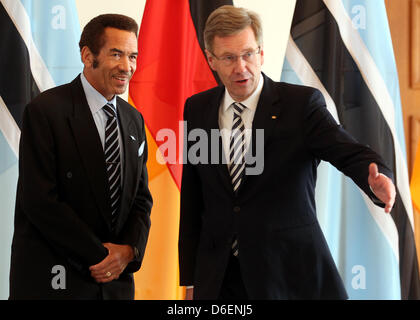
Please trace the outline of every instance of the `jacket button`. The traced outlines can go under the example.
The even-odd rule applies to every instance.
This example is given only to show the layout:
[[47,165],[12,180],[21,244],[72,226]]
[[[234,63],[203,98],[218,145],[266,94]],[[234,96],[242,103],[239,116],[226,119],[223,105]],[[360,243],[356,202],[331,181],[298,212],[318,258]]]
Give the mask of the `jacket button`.
[[235,206],[233,209],[233,210],[235,213],[239,213],[241,209],[240,208],[239,206]]
[[69,173],[68,171],[66,175],[68,179],[71,179],[72,177],[72,172],[69,171]]

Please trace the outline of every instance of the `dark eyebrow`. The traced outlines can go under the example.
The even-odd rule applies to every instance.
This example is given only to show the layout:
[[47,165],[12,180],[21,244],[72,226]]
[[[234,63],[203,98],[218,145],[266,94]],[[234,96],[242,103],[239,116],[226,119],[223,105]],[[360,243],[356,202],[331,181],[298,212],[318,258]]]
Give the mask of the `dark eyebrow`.
[[112,48],[111,50],[110,48],[110,52],[124,53],[123,52],[123,51],[116,48]]
[[[239,54],[244,54],[249,52],[250,51],[254,50],[254,48],[250,47],[248,48],[243,49],[243,51]],[[226,53],[223,53],[219,56],[235,56],[236,54],[229,52],[224,52]]]
[[[110,52],[114,52],[122,54],[125,53],[121,50],[116,48],[112,48],[111,50],[110,48]],[[128,55],[136,55],[137,57],[138,53],[138,52],[133,52]]]

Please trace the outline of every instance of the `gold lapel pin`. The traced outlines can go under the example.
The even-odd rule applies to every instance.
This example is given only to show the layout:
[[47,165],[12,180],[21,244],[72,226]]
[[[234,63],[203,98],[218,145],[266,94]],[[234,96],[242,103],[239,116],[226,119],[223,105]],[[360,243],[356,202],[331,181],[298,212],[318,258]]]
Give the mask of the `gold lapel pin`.
[[277,116],[274,115],[270,118],[274,119],[277,119]]

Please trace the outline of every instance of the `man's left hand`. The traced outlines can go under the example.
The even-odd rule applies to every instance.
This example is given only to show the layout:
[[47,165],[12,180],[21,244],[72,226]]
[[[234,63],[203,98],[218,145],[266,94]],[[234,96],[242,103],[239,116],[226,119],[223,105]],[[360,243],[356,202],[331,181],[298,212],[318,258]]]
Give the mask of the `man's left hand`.
[[121,245],[110,243],[103,243],[104,247],[108,248],[108,255],[102,261],[97,264],[90,267],[91,276],[99,283],[106,283],[118,278],[128,264],[128,263],[132,261],[134,257],[133,248],[128,245]]
[[368,182],[375,196],[385,204],[385,212],[388,213],[390,212],[393,206],[395,201],[396,191],[395,187],[391,179],[382,174],[378,172],[378,168],[375,163],[371,163],[369,167],[369,173]]

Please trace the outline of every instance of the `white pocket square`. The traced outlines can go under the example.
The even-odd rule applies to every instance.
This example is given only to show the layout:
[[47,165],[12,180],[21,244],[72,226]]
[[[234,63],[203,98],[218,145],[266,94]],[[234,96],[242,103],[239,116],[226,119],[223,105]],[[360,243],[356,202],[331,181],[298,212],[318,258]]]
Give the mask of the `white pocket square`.
[[145,141],[143,141],[138,150],[138,157],[139,157],[143,154],[145,145]]

